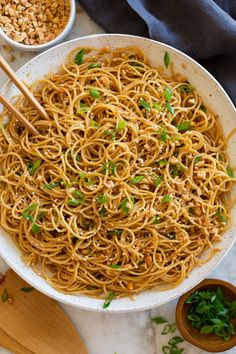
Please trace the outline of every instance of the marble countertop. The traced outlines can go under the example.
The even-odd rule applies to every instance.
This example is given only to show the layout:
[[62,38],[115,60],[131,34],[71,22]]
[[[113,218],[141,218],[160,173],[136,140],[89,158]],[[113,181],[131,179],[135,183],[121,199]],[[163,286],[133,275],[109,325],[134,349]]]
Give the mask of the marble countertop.
[[[90,354],[162,354],[162,345],[166,345],[169,339],[168,335],[161,335],[162,326],[155,325],[150,319],[155,316],[160,315],[166,318],[171,322],[174,322],[176,301],[151,310],[125,314],[96,313],[77,309],[62,304],[62,306],[69,316],[78,330],[86,344]],[[67,40],[81,36],[105,32],[89,18],[85,12],[78,7],[75,24]],[[236,271],[235,267],[236,251],[236,244],[215,271],[211,275],[211,277],[223,279],[232,283],[236,284]],[[16,70],[36,54],[27,54],[16,51],[10,51],[0,39],[0,53],[11,63],[12,67]],[[185,348],[184,354],[198,354],[206,352],[192,346],[185,341],[181,347]],[[6,79],[5,75],[0,72],[0,88]],[[3,272],[7,267],[0,258],[0,272]],[[6,354],[10,352],[0,348],[0,354]],[[231,354],[236,353],[235,348],[224,353]],[[180,334],[176,331],[176,335]]]

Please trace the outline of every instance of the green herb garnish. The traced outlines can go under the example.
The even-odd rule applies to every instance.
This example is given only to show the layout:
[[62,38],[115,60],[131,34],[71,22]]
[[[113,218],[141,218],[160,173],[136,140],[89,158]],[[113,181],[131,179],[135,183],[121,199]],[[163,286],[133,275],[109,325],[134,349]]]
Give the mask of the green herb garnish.
[[99,215],[103,217],[104,216],[107,214],[107,211],[105,207],[102,207],[99,211]]
[[178,87],[178,89],[180,92],[189,93],[193,92],[195,89],[192,85],[188,84],[182,84],[182,85]]
[[163,335],[169,334],[170,333],[174,333],[176,330],[176,324],[174,323],[172,324],[166,324],[162,332],[160,333]]
[[162,183],[163,179],[164,179],[162,175],[158,176],[154,175],[154,183],[155,187],[157,187]]
[[123,120],[119,120],[116,124],[116,128],[115,129],[117,132],[124,129],[126,126],[127,122],[126,121],[122,119]]
[[85,103],[81,102],[80,105],[80,110],[83,112],[87,113],[88,112],[90,107]]
[[230,178],[234,178],[233,168],[232,170],[232,168],[228,166],[226,169],[227,173]]
[[136,176],[130,180],[130,183],[135,184],[139,184],[145,177],[146,176],[138,175]]
[[160,215],[156,215],[155,220],[154,218],[153,224],[158,224],[159,223],[161,218]]
[[173,178],[174,178],[179,175],[179,171],[177,165],[173,165],[171,168],[171,174]]
[[204,112],[208,111],[207,110],[205,106],[204,105],[200,105],[199,109],[203,111]]
[[182,123],[177,126],[179,132],[184,131],[185,131],[189,130],[191,125],[190,121],[186,121]]
[[111,268],[116,269],[120,268],[121,266],[117,264],[113,264],[112,263]]
[[[127,214],[129,213],[129,208],[125,205],[128,203],[128,199],[126,198],[124,198],[121,202],[120,206],[124,213]],[[135,200],[133,196],[131,196],[131,201],[134,206],[134,204]]]
[[100,93],[97,89],[91,88],[90,89],[90,95],[95,98],[99,98],[100,97]]
[[70,206],[77,206],[81,205],[81,201],[77,199],[73,198],[72,199],[68,199],[67,204]]
[[88,66],[89,69],[94,68],[100,68],[101,66],[101,64],[97,63],[90,63]]
[[220,208],[218,208],[216,214],[216,215],[218,218],[220,222],[227,222],[227,218],[225,216],[222,212],[222,209]]
[[99,129],[101,126],[99,123],[92,119],[91,120],[91,126],[94,128]]
[[194,160],[194,164],[199,163],[197,162],[201,161],[202,157],[199,155],[195,157]]
[[230,336],[235,334],[235,329],[230,319],[233,318],[232,313],[232,306],[234,306],[234,301],[230,302],[226,300],[220,286],[216,289],[212,289],[197,291],[190,295],[186,301],[187,304],[190,304],[187,317],[193,327],[198,329],[201,334],[206,334],[206,335],[211,333],[217,336],[222,337],[226,340],[225,341],[229,340]]
[[30,175],[33,175],[39,167],[40,167],[42,163],[42,159],[37,159],[34,163],[31,159],[28,163],[27,166],[28,172],[29,170]]
[[35,289],[32,287],[23,287],[22,286],[21,291],[28,293],[33,291]]
[[165,159],[161,160],[160,159],[159,164],[160,166],[164,166],[168,164],[168,161]]
[[160,140],[165,143],[166,142],[168,137],[166,132],[166,128],[164,126],[159,133],[158,131],[159,134],[160,132]]
[[85,199],[85,197],[84,193],[78,190],[76,190],[73,192],[73,196],[80,202],[80,204],[84,203]]
[[103,309],[107,309],[110,305],[114,298],[115,298],[116,294],[113,290],[107,297],[103,305]]
[[164,91],[164,96],[166,100],[166,102],[170,102],[172,96],[172,92],[169,86],[166,86],[165,90]]
[[154,323],[159,324],[167,323],[168,321],[164,318],[160,316],[159,317],[151,318],[151,319]]
[[103,166],[103,170],[109,171],[108,172],[113,174],[114,176],[116,169],[116,164],[114,162],[110,161],[106,162]]
[[85,51],[86,50],[82,49],[76,54],[75,59],[75,63],[79,65],[81,65],[83,61],[84,53],[85,55]]
[[33,223],[31,229],[31,231],[35,234],[39,232],[40,231],[40,227],[35,223]]
[[62,181],[57,181],[59,182],[51,182],[53,183],[43,185],[43,189],[44,188],[51,190],[59,186],[60,186],[60,185]]
[[108,202],[108,197],[102,194],[99,194],[96,199],[99,204],[104,204]]
[[157,109],[159,112],[163,112],[163,110],[160,105],[156,102],[153,103],[153,108]]
[[111,135],[111,140],[115,140],[115,132],[110,130],[106,130],[105,129],[104,134],[109,135]]
[[165,106],[166,106],[167,109],[173,116],[174,114],[175,113],[173,108],[168,101]]
[[140,105],[148,112],[150,112],[151,108],[149,103],[143,99],[140,100]]
[[170,63],[170,57],[168,52],[165,52],[164,57],[164,64],[166,68],[168,68]]
[[167,203],[171,201],[172,199],[172,197],[168,195],[165,195],[164,197],[163,195],[162,202]]

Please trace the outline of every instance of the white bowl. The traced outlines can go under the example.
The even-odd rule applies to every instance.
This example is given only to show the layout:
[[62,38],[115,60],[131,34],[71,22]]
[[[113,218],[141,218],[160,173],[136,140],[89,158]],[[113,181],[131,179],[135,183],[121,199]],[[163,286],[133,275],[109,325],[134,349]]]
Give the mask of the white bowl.
[[38,52],[43,51],[62,42],[69,34],[71,30],[75,20],[76,12],[75,0],[70,0],[70,12],[68,21],[65,27],[62,32],[52,40],[46,43],[37,45],[28,45],[16,42],[7,35],[6,34],[2,28],[0,26],[0,37],[2,37],[8,44],[16,49],[27,52]]
[[[19,77],[30,84],[43,76],[49,72],[56,71],[59,66],[65,62],[68,53],[76,47],[91,46],[104,47],[109,46],[113,48],[125,46],[138,46],[142,47],[150,59],[151,65],[156,66],[163,65],[163,58],[165,51],[169,52],[176,71],[185,75],[191,83],[198,91],[206,105],[210,107],[220,118],[223,128],[225,134],[229,133],[235,126],[236,122],[236,111],[228,96],[216,80],[201,66],[189,57],[177,50],[169,46],[152,40],[134,36],[114,34],[99,34],[75,39],[57,46],[37,56],[21,68],[17,73]],[[235,238],[236,207],[232,209],[233,218],[233,223],[231,228],[224,234],[222,242],[218,244],[222,249],[206,264],[199,268],[195,268],[190,274],[188,278],[175,288],[167,291],[159,291],[151,290],[145,291],[135,296],[133,301],[128,297],[112,301],[111,306],[105,311],[118,312],[124,312],[148,309],[168,302],[180,296],[205,278],[220,262],[232,246]],[[40,291],[57,300],[76,307],[90,310],[103,311],[102,308],[103,301],[82,295],[68,295],[58,292],[53,288],[42,278],[33,272],[31,268],[26,266],[21,257],[21,252],[13,243],[10,236],[0,228],[0,254],[6,262],[12,268],[23,278],[34,287]],[[6,98],[10,98],[19,93],[15,86],[8,82],[2,89],[1,92]],[[232,165],[236,165],[236,138],[232,138],[229,149]]]

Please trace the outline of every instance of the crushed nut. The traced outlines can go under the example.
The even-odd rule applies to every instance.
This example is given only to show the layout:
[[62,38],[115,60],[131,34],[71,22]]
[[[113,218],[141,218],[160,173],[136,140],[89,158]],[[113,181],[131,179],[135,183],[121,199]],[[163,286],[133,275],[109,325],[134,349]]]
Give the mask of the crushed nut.
[[69,18],[70,8],[70,4],[69,0],[59,0],[55,1],[45,0],[11,0],[5,1],[0,1],[1,12],[0,10],[0,26],[10,38],[19,43],[35,45],[46,43],[57,37],[67,24]]

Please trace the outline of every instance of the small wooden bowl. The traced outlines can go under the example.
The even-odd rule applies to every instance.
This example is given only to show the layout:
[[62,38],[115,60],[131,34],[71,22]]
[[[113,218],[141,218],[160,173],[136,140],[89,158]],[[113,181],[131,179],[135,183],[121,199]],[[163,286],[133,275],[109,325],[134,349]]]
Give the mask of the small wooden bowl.
[[[229,341],[226,342],[223,338],[216,336],[212,334],[205,335],[200,333],[198,329],[192,327],[190,322],[187,318],[188,309],[191,305],[185,303],[188,297],[197,290],[215,289],[220,286],[224,295],[227,300],[231,301],[236,300],[236,287],[229,283],[221,280],[215,279],[206,279],[185,294],[181,296],[178,302],[176,309],[176,322],[180,332],[185,339],[192,344],[206,351],[211,352],[223,352],[235,346],[236,344],[236,334],[230,337]],[[236,328],[236,319],[232,319],[231,321]]]

